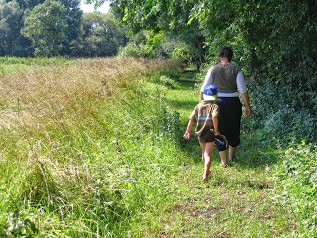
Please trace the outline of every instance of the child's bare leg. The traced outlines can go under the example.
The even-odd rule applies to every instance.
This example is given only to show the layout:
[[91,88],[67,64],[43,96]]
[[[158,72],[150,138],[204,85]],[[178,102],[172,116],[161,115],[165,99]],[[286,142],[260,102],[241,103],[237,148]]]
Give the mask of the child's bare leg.
[[202,153],[201,158],[202,163],[204,164],[205,162],[204,156],[206,143],[204,143],[200,142],[201,149]]
[[211,160],[210,156],[206,155],[205,156],[205,161],[204,168],[203,181],[206,182],[207,182],[209,174],[210,174],[210,168]]
[[204,166],[203,181],[206,182],[208,181],[208,177],[209,177],[211,171],[210,170],[211,162],[212,158],[211,154],[213,150],[214,146],[214,142],[209,142],[205,143],[200,143],[203,152],[204,162]]

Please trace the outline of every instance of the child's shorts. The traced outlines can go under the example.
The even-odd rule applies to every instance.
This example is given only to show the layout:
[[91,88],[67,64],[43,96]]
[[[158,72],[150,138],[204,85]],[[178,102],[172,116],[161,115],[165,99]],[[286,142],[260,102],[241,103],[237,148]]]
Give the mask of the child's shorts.
[[215,136],[213,132],[214,131],[209,130],[205,132],[198,136],[198,140],[203,143],[212,142],[216,141],[215,140]]

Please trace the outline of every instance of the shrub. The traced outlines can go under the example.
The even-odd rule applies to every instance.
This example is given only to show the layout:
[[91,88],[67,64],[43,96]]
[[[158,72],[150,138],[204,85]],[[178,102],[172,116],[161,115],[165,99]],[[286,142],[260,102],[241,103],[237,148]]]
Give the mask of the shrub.
[[192,58],[190,50],[188,46],[183,46],[185,47],[181,47],[175,48],[172,54],[172,57],[175,59],[181,60],[183,63],[188,64],[191,62]]
[[302,140],[306,141],[308,143],[316,143],[317,139],[317,135],[315,132],[317,129],[317,116],[316,111],[317,104],[316,95],[310,92],[299,91],[295,89],[285,81],[271,80],[268,79],[263,82],[257,82],[253,81],[248,85],[251,93],[251,100],[254,120],[256,120],[258,125],[256,129],[260,129],[263,135],[272,137],[272,136],[286,146],[291,142],[298,143]]
[[[305,232],[309,237],[313,237],[317,235],[317,163],[316,159],[317,155],[317,148],[303,143],[298,145],[293,144],[289,146],[284,155],[282,155],[283,159],[282,165],[277,174],[277,177],[283,190],[283,196],[284,200],[293,211],[293,213]],[[306,237],[304,233],[302,237]]]

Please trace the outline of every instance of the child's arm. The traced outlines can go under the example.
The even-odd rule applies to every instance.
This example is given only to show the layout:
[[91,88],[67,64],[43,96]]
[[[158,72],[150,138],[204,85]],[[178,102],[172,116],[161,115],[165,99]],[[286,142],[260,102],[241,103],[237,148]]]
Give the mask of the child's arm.
[[190,133],[192,129],[194,122],[195,121],[189,120],[186,131],[183,136],[186,140],[189,140],[190,136]]
[[214,116],[212,117],[214,129],[214,135],[220,135],[220,133],[218,129],[218,116]]

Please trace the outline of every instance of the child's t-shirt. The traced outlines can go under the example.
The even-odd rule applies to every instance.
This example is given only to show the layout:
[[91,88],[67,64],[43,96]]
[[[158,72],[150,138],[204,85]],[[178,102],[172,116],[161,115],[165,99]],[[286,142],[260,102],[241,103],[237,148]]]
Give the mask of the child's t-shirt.
[[203,132],[205,132],[211,129],[213,129],[213,123],[212,119],[214,116],[218,116],[219,111],[219,107],[213,102],[215,101],[202,101],[196,105],[194,109],[188,119],[197,123],[195,131],[196,134],[199,135]]

